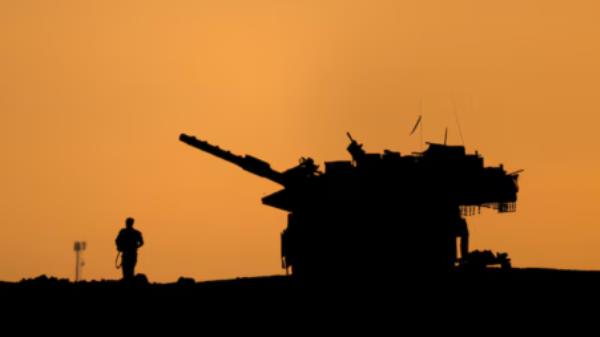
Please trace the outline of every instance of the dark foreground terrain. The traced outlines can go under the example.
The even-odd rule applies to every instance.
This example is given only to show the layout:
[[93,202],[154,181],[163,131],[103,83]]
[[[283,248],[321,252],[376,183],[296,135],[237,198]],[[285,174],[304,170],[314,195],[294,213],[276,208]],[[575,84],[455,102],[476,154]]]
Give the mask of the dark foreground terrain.
[[159,319],[162,323],[177,320],[209,321],[213,318],[226,319],[230,322],[238,322],[242,318],[282,323],[311,321],[317,319],[330,322],[339,316],[346,324],[363,322],[368,317],[380,319],[390,324],[413,323],[417,320],[461,326],[483,321],[496,326],[504,326],[521,322],[539,322],[546,327],[575,320],[592,323],[600,321],[600,272],[566,271],[539,269],[514,269],[506,271],[494,269],[475,272],[459,272],[441,275],[385,275],[362,278],[350,275],[314,282],[302,282],[286,276],[261,277],[219,281],[201,282],[182,278],[177,283],[165,284],[151,283],[142,278],[130,283],[114,281],[98,281],[74,283],[44,276],[15,283],[0,283],[0,299],[4,310],[14,315],[28,317],[61,317],[65,319],[75,316],[98,319],[98,324],[107,324],[123,317],[143,317],[147,320]]

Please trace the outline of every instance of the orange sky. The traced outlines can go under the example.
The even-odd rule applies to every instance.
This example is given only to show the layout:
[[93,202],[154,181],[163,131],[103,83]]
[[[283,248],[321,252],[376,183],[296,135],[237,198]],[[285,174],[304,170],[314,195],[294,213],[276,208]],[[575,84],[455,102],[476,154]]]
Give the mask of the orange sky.
[[173,281],[182,275],[202,280],[281,273],[279,258],[279,234],[285,225],[285,213],[260,205],[260,198],[279,187],[178,142],[179,132],[191,133],[241,154],[254,154],[281,170],[293,166],[300,156],[312,156],[318,161],[347,159],[345,131],[349,131],[371,151],[396,148],[404,153],[420,150],[419,137],[407,136],[423,105],[425,140],[441,141],[447,125],[451,143],[461,143],[453,112],[456,107],[468,151],[480,150],[489,165],[504,163],[508,171],[524,168],[517,214],[486,213],[469,219],[473,248],[509,251],[515,266],[600,269],[600,189],[598,147],[600,68],[600,5],[595,1],[507,0],[498,2],[429,0],[409,1],[222,1],[131,1],[85,1],[5,0],[0,2],[0,187],[0,280],[16,280],[41,274],[74,277],[74,240],[87,240],[85,279],[116,278],[114,239],[126,216],[135,217],[148,245],[141,249],[138,269],[154,281]]

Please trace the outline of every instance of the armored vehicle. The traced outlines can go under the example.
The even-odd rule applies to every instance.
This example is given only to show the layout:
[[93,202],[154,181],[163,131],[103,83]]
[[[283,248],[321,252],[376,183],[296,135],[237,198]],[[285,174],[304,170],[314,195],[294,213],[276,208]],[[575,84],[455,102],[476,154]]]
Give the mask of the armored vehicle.
[[397,270],[409,270],[423,272],[441,272],[454,269],[458,264],[457,238],[461,237],[461,256],[468,256],[468,230],[463,217],[474,214],[483,206],[502,212],[516,211],[519,172],[507,173],[502,165],[495,167],[486,167],[480,153],[467,154],[463,146],[429,143],[425,151],[406,155],[386,149],[383,153],[369,153],[348,133],[350,159],[326,162],[322,171],[312,158],[301,158],[299,164],[284,171],[275,170],[266,162],[250,155],[237,155],[194,137],[182,134],[179,140],[212,155],[232,163],[251,173],[281,185],[282,189],[262,198],[262,203],[287,212],[287,227],[281,235],[283,269],[290,270],[295,277],[304,278],[343,274],[356,275],[370,275]]

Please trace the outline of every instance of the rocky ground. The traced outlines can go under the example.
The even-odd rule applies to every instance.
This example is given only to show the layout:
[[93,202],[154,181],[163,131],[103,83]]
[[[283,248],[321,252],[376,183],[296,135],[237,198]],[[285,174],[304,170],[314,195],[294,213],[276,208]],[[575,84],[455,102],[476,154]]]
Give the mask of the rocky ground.
[[440,275],[383,275],[359,278],[355,277],[331,278],[324,280],[300,281],[284,276],[274,276],[203,282],[182,278],[178,282],[166,284],[153,283],[140,276],[134,282],[98,281],[73,283],[68,281],[44,276],[15,283],[0,282],[0,299],[4,309],[17,316],[34,317],[94,317],[111,323],[111,317],[154,317],[164,321],[186,319],[210,321],[209,317],[238,322],[242,318],[284,322],[309,322],[319,318],[329,321],[335,317],[345,317],[351,322],[359,322],[367,317],[375,317],[391,324],[421,320],[451,324],[488,320],[492,324],[539,321],[546,325],[578,319],[595,323],[600,315],[600,272],[568,271],[541,269],[514,269],[506,271],[494,269],[475,272],[462,272]]

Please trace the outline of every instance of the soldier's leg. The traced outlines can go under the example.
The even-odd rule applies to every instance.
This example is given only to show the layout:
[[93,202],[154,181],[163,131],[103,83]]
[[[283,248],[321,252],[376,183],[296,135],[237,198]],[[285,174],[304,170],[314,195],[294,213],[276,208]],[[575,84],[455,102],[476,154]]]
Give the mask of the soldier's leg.
[[468,226],[466,220],[462,219],[461,219],[458,230],[460,239],[460,245],[461,259],[464,259],[469,253],[469,231]]
[[130,273],[130,275],[132,279],[135,275],[135,267],[137,263],[137,254],[134,254],[131,258],[131,266]]
[[469,254],[469,233],[467,229],[466,231],[462,233],[461,238],[461,258],[465,259],[464,258]]
[[133,270],[135,262],[134,261],[132,256],[128,254],[124,254],[122,257],[122,263],[123,279],[129,279],[133,278]]

